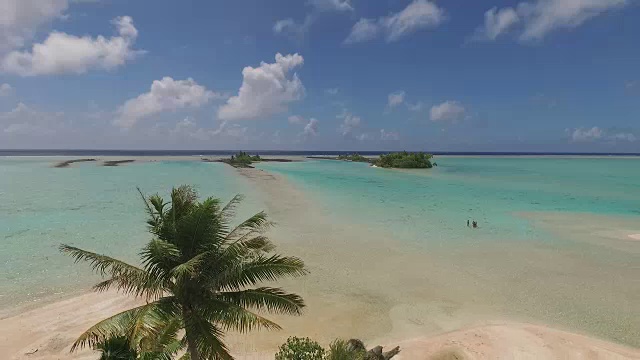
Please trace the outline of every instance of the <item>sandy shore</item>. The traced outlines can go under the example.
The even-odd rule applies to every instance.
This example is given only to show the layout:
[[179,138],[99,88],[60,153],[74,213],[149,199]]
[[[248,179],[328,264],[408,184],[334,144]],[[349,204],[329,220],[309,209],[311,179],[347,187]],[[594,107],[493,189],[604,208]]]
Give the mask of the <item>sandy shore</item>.
[[[302,295],[308,305],[302,317],[270,317],[285,328],[279,332],[257,332],[247,335],[229,334],[226,340],[239,359],[271,359],[278,346],[289,336],[309,336],[326,345],[335,338],[361,338],[369,345],[402,346],[400,359],[640,359],[640,350],[582,335],[556,329],[567,327],[554,324],[548,327],[532,325],[529,317],[501,316],[507,312],[499,303],[522,302],[520,306],[527,309],[539,306],[544,311],[550,310],[547,304],[528,303],[523,300],[531,297],[527,291],[514,291],[521,282],[517,271],[532,272],[519,258],[531,257],[542,282],[551,278],[542,269],[557,273],[552,264],[568,264],[562,257],[541,265],[534,258],[550,256],[544,248],[537,254],[519,244],[507,250],[514,259],[513,268],[497,269],[505,277],[494,280],[495,274],[485,275],[471,267],[452,264],[449,257],[442,260],[438,249],[431,249],[431,253],[407,243],[399,244],[381,234],[353,224],[341,224],[333,221],[327,213],[331,209],[319,209],[312,198],[279,176],[257,169],[238,169],[239,173],[261,193],[268,212],[278,224],[272,235],[282,253],[298,256],[305,260],[312,274],[301,279],[282,281],[278,285]],[[75,338],[95,322],[136,304],[136,300],[124,298],[114,293],[88,294],[57,302],[0,320],[0,353],[3,359],[96,359],[91,350],[69,355],[68,349]],[[491,266],[498,249],[488,245],[470,250],[469,254],[459,254],[461,259],[481,259]],[[479,293],[478,288],[492,288],[487,294]]]
[[[619,359],[640,359],[640,350],[572,333],[557,330],[548,327],[517,323],[509,323],[471,327],[430,337],[417,337],[406,340],[378,342],[390,346],[400,345],[402,351],[396,358],[400,360],[433,359]],[[79,334],[94,323],[102,319],[129,307],[137,305],[138,301],[123,297],[115,293],[99,294],[91,293],[55,303],[5,319],[0,320],[0,352],[4,359],[12,360],[23,359],[54,360],[61,359],[96,359],[96,354],[86,349],[73,354],[69,353],[70,345]],[[265,343],[254,343],[255,349],[236,354],[237,359],[272,359],[276,348]],[[240,337],[231,335],[228,339],[231,344],[242,341]]]

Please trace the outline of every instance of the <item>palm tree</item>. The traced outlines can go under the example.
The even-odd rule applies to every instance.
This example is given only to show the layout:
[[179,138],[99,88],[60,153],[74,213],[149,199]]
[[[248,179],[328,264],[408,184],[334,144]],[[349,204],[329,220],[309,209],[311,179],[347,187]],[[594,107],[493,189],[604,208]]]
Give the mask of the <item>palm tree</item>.
[[140,339],[157,337],[160,331],[173,321],[178,321],[183,334],[182,339],[192,360],[217,359],[233,359],[223,340],[224,332],[230,330],[244,332],[259,328],[280,329],[277,324],[259,315],[256,311],[265,311],[271,313],[299,315],[304,306],[303,298],[278,288],[268,287],[246,288],[267,281],[273,281],[283,277],[296,277],[307,273],[303,263],[299,258],[268,254],[275,248],[264,232],[272,225],[264,212],[259,212],[236,226],[231,225],[242,196],[236,196],[223,207],[220,200],[211,197],[199,203],[195,190],[188,185],[172,189],[170,202],[166,202],[157,194],[147,198],[141,193],[148,215],[147,225],[153,238],[140,252],[142,266],[138,267],[113,258],[67,245],[61,245],[60,249],[78,261],[87,261],[98,274],[109,278],[93,286],[97,292],[114,288],[125,293],[145,298],[146,304],[117,314],[98,323],[81,335],[72,346],[73,351],[86,345],[93,346],[110,338],[126,335],[134,347]]

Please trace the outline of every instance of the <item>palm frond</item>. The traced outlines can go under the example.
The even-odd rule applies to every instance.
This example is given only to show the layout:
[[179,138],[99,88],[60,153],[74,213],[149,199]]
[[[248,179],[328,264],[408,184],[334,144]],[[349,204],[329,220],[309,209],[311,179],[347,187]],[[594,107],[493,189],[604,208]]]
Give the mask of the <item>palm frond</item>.
[[288,257],[277,255],[267,257],[259,255],[246,262],[231,265],[225,270],[217,276],[217,282],[212,284],[215,289],[228,290],[238,290],[244,287],[267,281],[274,281],[283,277],[293,277],[302,276],[308,273],[304,266],[304,262],[296,257]]
[[112,316],[97,323],[81,334],[71,347],[72,352],[85,346],[94,347],[99,343],[111,338],[121,336],[126,336],[132,344],[137,343],[141,338],[157,331],[156,329],[163,327],[175,317],[179,310],[173,297],[165,297],[163,299],[124,311]]
[[230,354],[226,345],[223,341],[223,332],[216,326],[202,317],[196,316],[190,316],[185,318],[185,328],[186,332],[185,336],[188,342],[193,342],[196,346],[202,359],[233,360],[233,358]]
[[102,276],[104,276],[108,274],[112,276],[127,275],[138,277],[144,276],[146,273],[143,269],[126,263],[120,260],[103,255],[83,250],[82,249],[64,244],[59,247],[60,251],[69,255],[74,258],[75,262],[85,261],[89,263],[93,269],[95,271]]
[[244,195],[240,194],[236,194],[221,210],[220,213],[223,219],[227,221],[230,221],[235,217],[237,208],[239,205],[244,199]]
[[153,239],[140,251],[140,256],[145,268],[152,276],[166,280],[168,280],[170,276],[170,270],[172,269],[180,263],[181,251],[177,246],[167,241],[159,239]]
[[243,308],[247,308],[259,310],[264,310],[273,313],[281,314],[300,315],[305,305],[303,299],[298,295],[286,292],[279,288],[261,287],[260,288],[231,292],[223,292],[216,295],[218,299],[228,303],[235,304]]
[[120,292],[138,297],[144,297],[148,301],[159,298],[167,289],[167,284],[160,279],[151,276],[146,272],[143,274],[123,274],[112,277],[93,286],[93,290],[99,292],[103,292],[115,287]]
[[243,238],[248,236],[262,234],[272,226],[273,226],[273,222],[269,221],[268,216],[264,211],[255,214],[241,223],[236,226],[233,230],[231,230],[227,236],[227,240],[232,242],[237,241]]

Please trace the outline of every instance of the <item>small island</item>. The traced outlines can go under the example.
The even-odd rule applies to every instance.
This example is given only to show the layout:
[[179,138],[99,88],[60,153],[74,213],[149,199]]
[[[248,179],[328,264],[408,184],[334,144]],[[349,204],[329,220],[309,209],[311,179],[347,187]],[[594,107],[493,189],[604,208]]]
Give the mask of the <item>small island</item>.
[[351,154],[339,155],[337,159],[339,160],[357,162],[371,162],[371,159],[365,157],[359,154],[355,153]]
[[207,162],[222,162],[237,168],[253,168],[252,164],[256,162],[291,162],[295,161],[290,159],[268,158],[261,158],[259,154],[254,155],[241,151],[234,155],[229,158],[211,160],[213,159],[202,159],[202,161]]
[[435,165],[431,161],[434,155],[421,152],[403,152],[391,153],[384,155],[380,155],[380,157],[372,162],[373,167],[374,166],[385,168],[401,168],[408,169],[431,168]]

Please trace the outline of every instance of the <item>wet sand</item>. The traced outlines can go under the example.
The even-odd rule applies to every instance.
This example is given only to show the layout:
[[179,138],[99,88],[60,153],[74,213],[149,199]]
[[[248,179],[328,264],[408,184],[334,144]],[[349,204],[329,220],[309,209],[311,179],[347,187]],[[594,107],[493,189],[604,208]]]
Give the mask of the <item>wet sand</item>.
[[[362,338],[369,346],[398,344],[404,349],[397,359],[453,359],[447,351],[468,358],[536,359],[541,358],[576,359],[640,359],[640,350],[594,338],[598,331],[589,331],[590,336],[573,334],[586,332],[565,319],[553,317],[562,307],[542,302],[536,296],[536,285],[544,284],[553,273],[561,275],[560,263],[581,272],[587,266],[563,253],[549,257],[552,252],[545,248],[532,249],[518,244],[506,249],[504,244],[485,244],[462,251],[447,249],[424,249],[417,245],[396,242],[386,234],[354,224],[334,222],[314,204],[313,199],[282,178],[258,169],[238,169],[261,193],[268,212],[279,225],[271,234],[281,253],[298,256],[305,260],[311,273],[302,279],[281,281],[277,285],[302,295],[308,305],[302,317],[270,317],[285,328],[279,332],[254,332],[248,335],[228,334],[227,343],[241,359],[272,359],[277,347],[289,336],[309,336],[326,345],[335,338]],[[0,354],[6,354],[8,359],[94,359],[95,355],[88,351],[69,356],[68,348],[77,335],[96,322],[134,304],[135,300],[122,298],[115,294],[89,294],[69,299],[0,320]],[[617,318],[607,314],[593,314],[589,321],[620,321],[620,330],[603,329],[609,337],[632,343],[637,331],[637,320]],[[501,253],[509,254],[514,260],[501,268],[487,272]],[[595,284],[606,281],[606,273],[601,280],[595,273],[580,273],[575,276],[596,276]],[[604,297],[603,306],[616,306],[615,300]],[[549,258],[549,264],[537,264],[540,258]],[[465,263],[472,258],[479,262],[473,265]],[[549,326],[530,325],[541,321]],[[531,264],[520,261],[531,257]],[[560,304],[568,309],[575,304]],[[564,275],[566,281],[577,281]],[[590,289],[569,289],[578,292]],[[544,311],[553,313],[545,318]],[[24,355],[37,349],[36,353]]]

